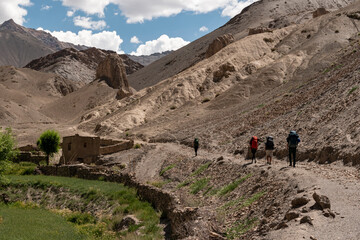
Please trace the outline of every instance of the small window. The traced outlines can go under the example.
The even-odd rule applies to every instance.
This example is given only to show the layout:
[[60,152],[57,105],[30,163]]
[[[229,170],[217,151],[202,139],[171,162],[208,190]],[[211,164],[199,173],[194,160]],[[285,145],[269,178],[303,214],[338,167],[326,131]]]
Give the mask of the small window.
[[87,143],[85,141],[84,146],[85,149],[87,147]]
[[69,143],[68,146],[68,151],[71,151],[71,143]]

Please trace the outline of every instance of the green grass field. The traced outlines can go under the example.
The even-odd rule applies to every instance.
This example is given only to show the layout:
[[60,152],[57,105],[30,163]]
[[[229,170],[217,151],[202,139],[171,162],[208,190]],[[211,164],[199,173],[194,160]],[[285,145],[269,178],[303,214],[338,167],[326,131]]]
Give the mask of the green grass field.
[[[29,219],[30,215],[26,218],[27,210],[33,213],[36,212],[35,216],[39,215],[39,219],[47,213],[46,218],[59,217],[58,221],[62,220],[64,224],[70,224],[68,233],[73,225],[73,231],[77,230],[89,239],[116,239],[120,238],[125,239],[138,239],[162,239],[161,229],[158,225],[160,221],[160,213],[155,211],[149,202],[140,201],[136,194],[136,190],[131,188],[126,187],[122,184],[110,182],[87,180],[76,178],[59,177],[38,175],[7,175],[10,183],[6,186],[15,189],[23,190],[18,192],[19,199],[27,199],[20,195],[26,193],[26,189],[30,188],[42,190],[45,192],[50,188],[65,189],[78,196],[82,196],[80,202],[74,204],[83,204],[93,203],[97,204],[99,200],[103,202],[105,200],[115,209],[111,212],[111,216],[107,215],[103,217],[96,216],[95,222],[86,222],[79,225],[69,223],[88,218],[85,213],[77,212],[70,213],[74,216],[57,214],[57,215],[41,208],[45,207],[24,210],[25,209],[7,208],[3,206],[1,209],[3,221],[2,227],[7,226],[9,233],[18,231],[24,223],[21,217],[16,218],[21,212],[24,216],[23,219]],[[113,233],[113,227],[116,221],[129,214],[135,215],[140,220],[140,224],[131,227],[125,232]],[[37,223],[29,229],[38,229],[39,234],[47,229],[47,221]],[[52,237],[42,238],[14,237],[16,238],[3,238],[0,235],[0,239],[58,239]],[[4,215],[7,212],[20,212],[17,214],[13,214],[12,224],[5,224],[11,214]],[[79,239],[80,235],[70,234],[71,237],[60,237],[59,239]],[[141,236],[135,236],[133,232],[140,228]],[[54,229],[55,236],[58,231]],[[9,195],[14,197],[14,192]],[[0,234],[4,230],[0,228]],[[31,234],[31,231],[23,231]],[[65,199],[64,201],[70,202]]]
[[10,206],[0,205],[0,214],[1,218],[0,229],[0,240],[45,240],[80,239],[85,239],[85,236],[81,235],[72,224],[66,221],[66,219],[59,215],[43,209],[37,208],[30,209],[15,207],[17,206]]

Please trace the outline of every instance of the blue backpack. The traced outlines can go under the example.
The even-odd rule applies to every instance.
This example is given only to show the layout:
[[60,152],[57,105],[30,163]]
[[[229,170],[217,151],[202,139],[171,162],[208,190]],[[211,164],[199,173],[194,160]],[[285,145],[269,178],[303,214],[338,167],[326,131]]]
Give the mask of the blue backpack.
[[288,144],[290,148],[296,148],[298,144],[300,141],[300,139],[298,135],[295,131],[291,131],[288,138]]

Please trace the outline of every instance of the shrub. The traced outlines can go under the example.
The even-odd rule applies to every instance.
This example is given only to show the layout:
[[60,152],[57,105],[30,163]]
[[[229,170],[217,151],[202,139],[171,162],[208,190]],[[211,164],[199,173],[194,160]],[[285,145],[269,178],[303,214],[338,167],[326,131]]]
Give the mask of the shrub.
[[6,128],[3,132],[1,128],[0,127],[0,179],[2,178],[2,174],[6,171],[9,165],[9,161],[13,160],[18,154],[18,150],[15,150],[15,140],[12,134],[12,132],[11,128]]
[[58,152],[60,147],[60,137],[59,133],[54,130],[48,130],[44,132],[43,132],[37,142],[38,147],[47,155],[47,165],[49,165],[49,157]]
[[141,146],[139,143],[137,143],[134,145],[134,149],[138,149],[142,147]]

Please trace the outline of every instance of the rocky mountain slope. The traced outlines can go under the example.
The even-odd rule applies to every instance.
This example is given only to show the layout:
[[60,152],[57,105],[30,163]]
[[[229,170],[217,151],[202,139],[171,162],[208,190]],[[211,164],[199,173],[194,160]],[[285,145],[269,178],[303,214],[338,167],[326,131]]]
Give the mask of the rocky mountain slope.
[[1,54],[0,59],[0,66],[9,65],[20,67],[24,66],[32,60],[60,50],[66,48],[73,48],[81,50],[87,48],[83,46],[78,46],[68,43],[60,42],[54,37],[44,31],[40,31],[33,29],[26,28],[16,24],[11,18],[0,26],[0,50]]
[[[234,42],[212,56],[198,63],[192,67],[154,86],[144,89],[129,99],[121,101],[124,106],[107,115],[101,114],[101,108],[93,110],[100,113],[100,118],[83,123],[82,128],[93,131],[97,125],[101,125],[98,134],[109,134],[143,125],[133,132],[140,134],[144,139],[156,141],[178,141],[189,144],[195,135],[207,140],[204,144],[212,148],[233,151],[244,148],[248,137],[255,133],[261,136],[272,133],[280,142],[280,146],[284,147],[284,139],[290,128],[296,128],[305,138],[304,148],[308,154],[319,135],[330,139],[334,131],[340,131],[343,127],[341,122],[331,123],[332,131],[311,127],[314,117],[322,119],[314,113],[306,115],[296,107],[295,103],[302,105],[301,98],[307,96],[312,97],[306,101],[311,102],[320,97],[312,94],[320,91],[310,91],[313,85],[306,85],[311,82],[319,87],[324,84],[324,72],[342,65],[340,59],[348,53],[356,53],[356,43],[360,25],[355,13],[360,10],[358,2],[346,8],[314,18],[303,24],[295,24],[269,32],[250,35]],[[321,142],[315,156],[319,155],[326,144],[340,149],[342,145],[334,139],[331,143]],[[340,102],[345,95],[334,98],[335,95],[322,95],[320,102],[328,102],[327,98]],[[342,79],[338,77],[333,85],[325,85],[335,89]],[[342,84],[344,93],[351,90],[349,85]],[[298,102],[288,102],[289,96],[299,98]],[[349,125],[356,124],[356,117],[348,120]],[[311,135],[304,131],[305,126],[314,131]],[[285,121],[292,113],[296,120]],[[267,105],[273,103],[278,107],[269,109]],[[308,86],[309,90],[292,92]],[[358,86],[353,82],[351,88]],[[346,141],[349,147],[353,143]],[[299,112],[302,117],[297,119]]]
[[10,66],[0,67],[0,84],[1,88],[0,101],[0,121],[2,126],[7,126],[17,124],[29,123],[36,124],[46,122],[54,122],[50,118],[40,113],[39,109],[43,106],[55,100],[60,98],[69,93],[74,91],[76,88],[72,82],[54,74],[38,72],[30,69],[21,69]]
[[250,29],[254,29],[263,28],[272,30],[295,24],[300,24],[308,21],[313,18],[313,12],[320,8],[324,8],[328,11],[334,11],[356,1],[352,0],[311,0],[307,1],[285,0],[262,0],[255,3],[248,8],[244,9],[242,13],[236,16],[223,26],[216,30],[172,53],[151,64],[147,67],[129,77],[130,84],[137,90],[154,85],[159,82],[185,70],[194,65],[200,61],[205,59],[205,54],[209,46],[216,38],[229,33],[233,35],[236,41],[248,35]]
[[[79,51],[72,48],[68,48],[46,56],[33,60],[24,67],[44,72],[54,73],[67,79],[72,80],[79,88],[89,83],[95,79],[96,69],[99,63],[103,61],[106,57],[115,52],[103,50],[95,48],[91,48]],[[127,55],[123,54],[119,56],[121,57],[124,63],[127,76],[135,72],[143,67],[140,63],[131,60]]]

